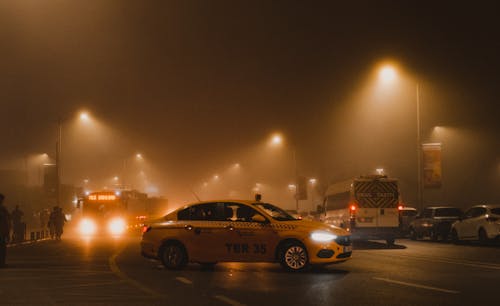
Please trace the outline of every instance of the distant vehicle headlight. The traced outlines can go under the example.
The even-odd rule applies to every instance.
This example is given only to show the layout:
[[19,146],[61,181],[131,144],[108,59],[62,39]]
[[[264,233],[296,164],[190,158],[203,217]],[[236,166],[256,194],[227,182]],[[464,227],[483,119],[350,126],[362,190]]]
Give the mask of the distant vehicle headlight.
[[80,222],[79,227],[80,233],[83,235],[92,235],[96,233],[97,227],[94,221],[90,219],[82,219]]
[[124,233],[126,228],[126,224],[124,220],[121,218],[117,218],[113,219],[109,222],[108,227],[109,232],[113,235],[120,235]]
[[317,242],[328,242],[333,240],[337,238],[337,235],[327,232],[313,232],[311,235],[311,239]]

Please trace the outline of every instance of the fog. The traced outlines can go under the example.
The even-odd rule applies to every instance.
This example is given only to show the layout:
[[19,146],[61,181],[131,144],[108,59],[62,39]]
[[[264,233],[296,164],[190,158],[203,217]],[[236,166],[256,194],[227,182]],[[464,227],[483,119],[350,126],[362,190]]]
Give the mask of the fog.
[[[483,48],[498,31],[488,18],[479,19],[468,30],[472,35],[468,39],[451,35],[461,29],[457,23],[462,16],[476,13],[459,7],[444,20],[429,18],[429,26],[417,27],[414,22],[426,11],[399,4],[397,8],[408,13],[395,15],[388,4],[383,18],[372,13],[370,8],[342,7],[325,4],[306,9],[297,3],[238,4],[183,1],[155,2],[153,11],[144,3],[126,4],[120,1],[69,2],[65,1],[5,1],[0,4],[0,102],[2,107],[0,169],[22,171],[24,183],[33,186],[42,184],[41,166],[46,163],[54,163],[59,119],[61,123],[61,161],[62,183],[93,190],[110,189],[120,185],[168,198],[172,207],[199,199],[228,198],[252,199],[256,192],[288,209],[295,209],[294,191],[288,185],[296,183],[296,175],[318,179],[314,187],[308,184],[309,198],[299,203],[301,210],[315,209],[327,184],[384,169],[386,174],[399,179],[403,200],[415,207],[417,195],[417,149],[416,84],[420,89],[421,142],[441,142],[443,147],[443,183],[440,189],[424,190],[424,204],[441,203],[466,207],[474,203],[499,200],[499,113],[497,92],[498,44]],[[398,63],[401,75],[390,89],[377,85],[376,69],[387,57]],[[272,147],[269,141],[274,132],[282,134],[283,144]],[[83,109],[90,113],[91,122],[79,122],[78,115]],[[434,126],[448,127],[446,135],[436,136]],[[448,7],[434,6],[435,11],[448,12]]]

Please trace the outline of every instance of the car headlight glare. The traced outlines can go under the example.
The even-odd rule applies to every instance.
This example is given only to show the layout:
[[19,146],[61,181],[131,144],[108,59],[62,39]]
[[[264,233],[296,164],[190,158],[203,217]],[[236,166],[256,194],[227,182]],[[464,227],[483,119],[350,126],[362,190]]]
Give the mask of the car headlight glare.
[[337,237],[338,236],[328,232],[315,232],[311,234],[311,239],[317,242],[328,242],[333,240],[337,238]]
[[126,224],[124,220],[120,218],[115,218],[117,219],[112,219],[109,223],[109,224],[108,228],[110,233],[114,235],[120,235],[124,233],[126,228]]
[[83,235],[93,235],[96,231],[96,225],[94,221],[90,219],[84,219],[80,221],[79,227],[80,233]]

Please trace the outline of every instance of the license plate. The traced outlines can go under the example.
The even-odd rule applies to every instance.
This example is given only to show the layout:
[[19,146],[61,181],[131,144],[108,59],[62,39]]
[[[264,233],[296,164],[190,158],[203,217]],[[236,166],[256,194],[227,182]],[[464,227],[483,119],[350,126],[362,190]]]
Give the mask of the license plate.
[[344,246],[343,249],[343,253],[352,252],[352,246]]

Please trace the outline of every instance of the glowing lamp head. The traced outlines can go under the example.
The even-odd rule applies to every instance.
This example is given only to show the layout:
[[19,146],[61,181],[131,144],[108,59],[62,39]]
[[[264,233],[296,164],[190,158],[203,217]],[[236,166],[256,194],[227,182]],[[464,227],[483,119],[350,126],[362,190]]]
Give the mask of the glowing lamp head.
[[350,205],[350,210],[351,212],[355,212],[357,208],[355,205]]
[[88,122],[90,119],[90,117],[88,113],[87,112],[83,112],[79,114],[81,115],[79,116],[81,121]]
[[398,208],[399,211],[403,210],[404,206],[403,205],[399,205]]
[[396,78],[396,71],[394,67],[390,66],[386,66],[382,67],[379,73],[379,79],[385,83],[389,83],[395,80]]

